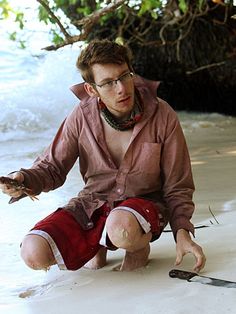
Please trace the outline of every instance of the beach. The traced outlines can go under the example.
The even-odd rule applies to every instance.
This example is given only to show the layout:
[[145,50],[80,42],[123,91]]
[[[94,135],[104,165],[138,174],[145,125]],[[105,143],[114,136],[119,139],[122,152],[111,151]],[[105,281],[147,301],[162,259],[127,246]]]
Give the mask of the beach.
[[[166,313],[170,314],[183,313],[233,313],[235,309],[235,289],[211,286],[169,278],[168,274],[170,270],[174,268],[175,252],[175,246],[171,232],[164,232],[160,239],[151,245],[151,252],[149,264],[144,268],[131,272],[121,272],[113,271],[114,267],[122,261],[123,251],[110,252],[108,264],[102,269],[94,271],[86,269],[82,269],[75,272],[67,271],[59,271],[56,266],[47,273],[28,270],[19,257],[19,249],[16,243],[8,243],[8,250],[1,243],[1,247],[5,252],[5,256],[1,261],[1,285],[4,285],[4,274],[7,281],[12,274],[11,286],[5,289],[6,296],[1,293],[0,312],[5,314],[12,313],[48,313],[52,314],[71,313],[129,313]],[[197,191],[195,195],[196,210],[193,220],[196,226],[205,225],[205,228],[196,229],[196,240],[204,249],[207,259],[207,264],[201,274],[207,276],[236,281],[235,261],[236,257],[235,237],[236,235],[235,186],[235,157],[236,147],[234,143],[230,141],[230,135],[226,137],[216,153],[212,137],[211,144],[196,146],[194,131],[188,138],[188,142],[191,138],[193,168]],[[6,205],[7,212],[11,211],[18,212],[25,206],[25,211],[37,211],[50,200],[46,194],[35,206],[30,200],[22,200],[22,205]],[[186,256],[179,269],[191,270],[194,262],[192,256]],[[31,274],[34,280],[28,283],[24,282],[24,276],[20,275],[22,282],[18,281],[14,287],[15,267],[30,280]],[[208,210],[209,205],[216,216],[214,218]],[[208,133],[209,129],[205,128],[202,133]],[[37,213],[35,218],[40,218],[41,214]],[[207,143],[205,134],[204,141]]]
[[[8,196],[1,195],[1,217],[2,227],[0,248],[2,258],[0,262],[1,282],[1,291],[0,312],[6,314],[46,313],[50,314],[71,313],[131,313],[181,313],[233,313],[235,308],[235,289],[211,286],[169,278],[168,274],[170,270],[174,268],[175,254],[175,245],[172,234],[169,230],[168,226],[159,240],[151,244],[151,251],[149,264],[144,268],[131,272],[117,272],[112,269],[121,262],[124,252],[120,250],[108,253],[108,265],[97,271],[82,269],[75,272],[67,271],[59,271],[55,265],[46,273],[42,271],[32,271],[25,266],[19,257],[19,241],[32,225],[72,195],[78,189],[78,185],[82,187],[82,181],[78,177],[78,164],[73,169],[64,187],[49,193],[40,195],[39,201],[32,202],[29,198],[8,206]],[[205,226],[204,228],[196,228],[196,240],[204,249],[207,259],[207,263],[201,275],[236,281],[236,248],[235,244],[236,230],[236,200],[235,196],[236,152],[235,136],[236,132],[236,118],[213,114],[189,114],[180,112],[179,116],[183,126],[190,151],[196,190],[194,198],[196,206],[193,222],[196,227]],[[187,255],[182,264],[177,268],[191,271],[194,263],[192,256]],[[11,152],[14,146],[8,143]],[[20,161],[15,160],[15,168]],[[21,150],[18,142],[17,150]]]
[[[108,255],[108,264],[103,268],[95,271],[82,268],[76,272],[58,270],[57,266],[53,266],[48,272],[32,270],[26,267],[20,257],[20,242],[29,229],[38,221],[65,203],[83,187],[83,183],[79,175],[77,162],[68,176],[66,183],[55,191],[40,194],[38,202],[27,198],[13,204],[8,204],[9,196],[0,194],[0,220],[1,224],[0,243],[1,258],[0,263],[0,314],[35,314],[39,313],[54,314],[88,314],[124,314],[128,313],[147,314],[161,313],[170,314],[200,313],[215,314],[234,313],[236,289],[212,286],[170,278],[169,271],[175,267],[175,243],[168,225],[158,241],[152,243],[149,264],[145,267],[132,272],[113,271],[114,267],[121,263],[124,254],[122,250],[110,251]],[[1,57],[9,59],[8,67],[0,67],[2,75],[1,83],[0,142],[0,176],[22,167],[26,169],[51,141],[60,123],[78,102],[69,90],[70,86],[81,81],[74,65],[78,51],[66,49],[59,52],[53,52],[45,56],[31,57],[20,54],[16,65],[12,64],[14,54],[10,55],[9,51],[0,51]],[[196,190],[194,197],[196,208],[192,221],[196,228],[195,241],[202,246],[207,258],[207,263],[200,275],[236,281],[236,248],[235,244],[236,232],[236,118],[215,113],[197,113],[177,112],[184,131],[189,148]],[[178,269],[191,271],[194,264],[193,257],[187,254]],[[16,79],[10,71],[10,66],[21,70],[24,80]]]

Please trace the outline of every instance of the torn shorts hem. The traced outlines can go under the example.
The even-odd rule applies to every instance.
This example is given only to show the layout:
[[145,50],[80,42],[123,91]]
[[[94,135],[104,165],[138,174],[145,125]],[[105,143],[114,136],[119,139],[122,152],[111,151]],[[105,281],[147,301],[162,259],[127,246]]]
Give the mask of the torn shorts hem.
[[37,235],[43,237],[48,243],[51,249],[57,264],[59,269],[62,270],[67,270],[67,268],[65,264],[62,256],[55,242],[52,238],[47,232],[40,230],[32,230],[26,235]]

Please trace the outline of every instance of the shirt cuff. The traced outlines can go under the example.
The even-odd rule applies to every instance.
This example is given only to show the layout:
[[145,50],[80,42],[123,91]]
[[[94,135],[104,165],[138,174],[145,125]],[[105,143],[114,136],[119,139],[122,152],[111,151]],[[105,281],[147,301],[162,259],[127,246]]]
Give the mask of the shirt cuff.
[[179,218],[173,223],[170,222],[170,224],[173,234],[175,240],[176,242],[176,238],[177,232],[178,230],[183,229],[189,232],[195,237],[195,233],[194,226],[187,218],[184,217],[180,217],[182,218]]

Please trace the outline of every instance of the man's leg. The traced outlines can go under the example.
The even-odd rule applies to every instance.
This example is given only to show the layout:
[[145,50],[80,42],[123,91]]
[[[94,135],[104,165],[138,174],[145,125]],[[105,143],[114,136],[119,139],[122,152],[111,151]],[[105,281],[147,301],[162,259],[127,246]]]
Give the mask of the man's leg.
[[105,266],[107,262],[107,248],[103,247],[101,247],[96,255],[89,261],[84,265],[85,268],[92,269],[94,270],[99,269]]
[[147,264],[150,251],[150,247],[149,243],[152,237],[152,232],[145,233],[136,218],[132,213],[125,210],[118,209],[111,212],[107,219],[106,224],[107,233],[110,240],[116,247],[125,249],[126,253],[124,259],[120,268],[120,270],[130,271],[144,266]]
[[56,263],[60,269],[76,270],[82,267],[98,253],[101,246],[99,243],[107,216],[103,210],[97,212],[93,218],[94,227],[85,231],[70,212],[63,209],[59,209],[42,220],[38,222],[22,241],[21,250],[21,255],[26,264],[33,269],[46,269]]
[[26,235],[22,242],[21,249],[21,256],[24,261],[26,265],[35,270],[47,270],[48,268],[56,263],[54,256],[48,243],[47,240],[40,236],[36,235]]

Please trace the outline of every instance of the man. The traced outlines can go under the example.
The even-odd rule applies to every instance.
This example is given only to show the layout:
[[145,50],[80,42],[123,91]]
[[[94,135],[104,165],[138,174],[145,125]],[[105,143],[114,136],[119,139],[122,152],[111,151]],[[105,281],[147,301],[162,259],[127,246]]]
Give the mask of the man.
[[[11,176],[22,183],[36,195],[55,189],[63,184],[68,173],[79,157],[80,171],[85,183],[83,190],[65,206],[59,209],[35,225],[22,241],[21,254],[26,264],[33,269],[45,269],[56,263],[60,269],[76,270],[83,266],[95,269],[105,266],[107,249],[114,250],[122,247],[126,252],[120,270],[129,271],[147,265],[151,242],[159,238],[165,226],[169,222],[173,232],[177,250],[176,265],[180,264],[185,254],[192,253],[196,260],[193,270],[198,271],[205,265],[205,257],[200,246],[193,242],[189,233],[194,233],[194,228],[190,221],[194,208],[192,197],[194,188],[188,151],[184,137],[176,114],[167,103],[156,97],[157,83],[143,79],[133,73],[130,52],[127,48],[107,40],[99,41],[95,40],[84,49],[78,59],[77,64],[85,83],[74,86],[72,90],[82,101],[65,120],[59,129],[52,143],[42,155],[38,157],[30,169],[22,169]],[[17,200],[25,196],[22,192],[2,185],[2,190]]]

